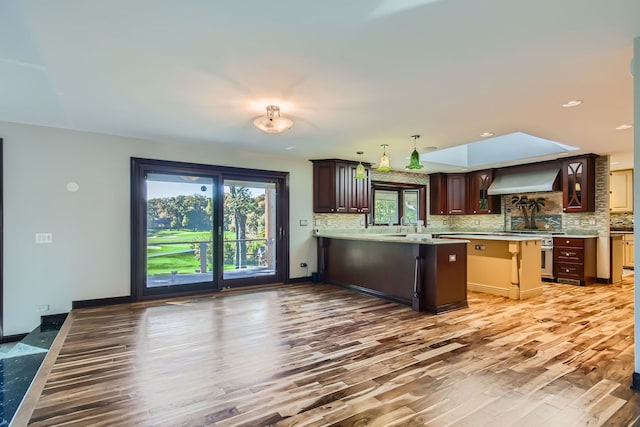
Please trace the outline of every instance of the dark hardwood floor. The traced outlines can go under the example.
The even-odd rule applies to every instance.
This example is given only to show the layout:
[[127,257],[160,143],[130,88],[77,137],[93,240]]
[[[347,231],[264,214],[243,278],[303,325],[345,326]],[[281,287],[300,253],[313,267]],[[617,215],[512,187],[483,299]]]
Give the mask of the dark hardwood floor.
[[20,415],[33,426],[204,426],[333,426],[618,426],[637,425],[640,415],[640,394],[629,389],[633,370],[633,276],[619,284],[582,286],[545,283],[544,296],[520,302],[470,291],[469,308],[437,316],[413,312],[409,308],[328,285],[279,286],[218,294],[214,296],[74,310],[61,332],[60,346],[50,353],[51,360],[40,378],[42,393],[35,384]]

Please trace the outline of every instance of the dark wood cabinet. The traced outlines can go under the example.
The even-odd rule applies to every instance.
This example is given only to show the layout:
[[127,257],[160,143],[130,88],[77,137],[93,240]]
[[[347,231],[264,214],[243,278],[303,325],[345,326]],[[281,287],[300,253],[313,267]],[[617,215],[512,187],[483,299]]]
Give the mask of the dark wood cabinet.
[[315,213],[369,213],[370,177],[370,165],[364,163],[367,179],[353,179],[358,162],[333,159],[324,160],[313,160],[313,200]]
[[469,196],[467,205],[469,214],[495,214],[500,213],[500,196],[492,196],[488,194],[488,189],[493,180],[493,170],[483,170],[469,173],[468,176],[468,192]]
[[458,173],[438,173],[430,174],[430,215],[482,214],[500,213],[500,196],[488,196],[488,189],[493,179],[493,170],[483,170],[466,174]]
[[431,215],[448,215],[447,204],[447,174],[440,173],[429,174],[429,211]]
[[596,245],[597,241],[595,237],[584,238],[566,237],[554,237],[554,275],[557,281],[561,283],[573,283],[583,285],[595,282],[596,278]]
[[370,167],[365,166],[366,179],[355,179],[357,164],[349,164],[349,182],[345,187],[350,187],[348,192],[349,196],[348,195],[347,211],[351,213],[370,213],[369,203],[370,205]]
[[466,205],[467,197],[466,174],[447,174],[447,208],[448,214],[454,215],[455,214],[467,214]]
[[562,166],[563,210],[568,213],[573,212],[591,212],[595,211],[595,156],[586,156],[563,161]]
[[466,213],[466,201],[467,197],[466,190],[466,179],[465,174],[453,174],[438,173],[430,175],[430,215],[443,215],[462,214]]

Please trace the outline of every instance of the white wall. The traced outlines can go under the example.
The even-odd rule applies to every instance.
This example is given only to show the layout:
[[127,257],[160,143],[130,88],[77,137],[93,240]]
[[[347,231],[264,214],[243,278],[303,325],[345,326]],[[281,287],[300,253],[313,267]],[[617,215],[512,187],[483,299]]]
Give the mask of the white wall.
[[[290,278],[303,277],[316,270],[315,240],[310,235],[312,212],[312,164],[308,160],[231,150],[228,146],[186,144],[153,141],[0,122],[0,133],[4,146],[4,336],[28,332],[40,324],[39,315],[69,312],[72,301],[130,295],[130,157],[137,157],[273,170],[290,172]],[[36,232],[53,232],[53,244],[35,245]],[[79,191],[73,193],[66,191],[66,184],[71,181],[79,183]],[[50,311],[43,313],[37,312],[38,305],[50,305]],[[299,219],[308,219],[309,226],[301,228]],[[299,268],[300,262],[308,262],[309,269]]]

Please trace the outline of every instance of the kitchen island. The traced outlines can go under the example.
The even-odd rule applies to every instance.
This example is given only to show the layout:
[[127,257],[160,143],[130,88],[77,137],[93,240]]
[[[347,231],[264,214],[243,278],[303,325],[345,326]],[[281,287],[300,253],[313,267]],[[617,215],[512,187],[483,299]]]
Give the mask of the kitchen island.
[[411,306],[414,310],[432,312],[437,314],[467,307],[467,240],[460,240],[431,238],[427,235],[329,234],[325,233],[316,235],[318,244],[318,263],[320,276],[323,282],[342,286]]
[[539,236],[515,235],[497,233],[484,235],[474,234],[446,234],[447,238],[456,239],[463,239],[470,242],[467,247],[468,285],[470,290],[492,294],[519,300],[531,298],[541,295],[543,291],[541,276],[541,240]]

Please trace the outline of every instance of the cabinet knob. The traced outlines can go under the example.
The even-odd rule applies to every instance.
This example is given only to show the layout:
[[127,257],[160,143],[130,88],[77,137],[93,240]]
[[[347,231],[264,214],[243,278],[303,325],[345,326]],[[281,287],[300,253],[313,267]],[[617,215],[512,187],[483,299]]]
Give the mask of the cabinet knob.
[[567,239],[566,244],[569,244],[571,242],[568,240]]
[[491,213],[491,210],[488,210],[488,213]]
[[477,212],[478,211],[474,210],[473,213],[476,214]]

